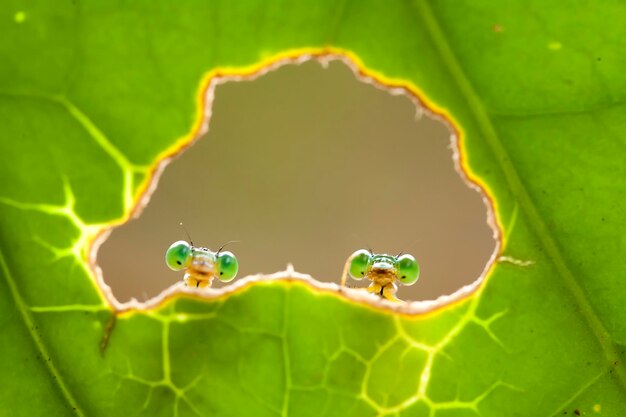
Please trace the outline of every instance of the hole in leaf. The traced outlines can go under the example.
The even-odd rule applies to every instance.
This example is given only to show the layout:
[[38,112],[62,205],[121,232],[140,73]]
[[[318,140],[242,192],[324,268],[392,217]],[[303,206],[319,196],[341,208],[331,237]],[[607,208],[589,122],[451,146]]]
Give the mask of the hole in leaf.
[[[454,168],[448,126],[430,117],[416,117],[416,106],[405,96],[395,96],[357,80],[349,67],[336,60],[325,69],[315,62],[285,66],[252,82],[231,82],[217,86],[209,132],[167,167],[141,217],[117,229],[100,248],[98,259],[106,281],[121,302],[133,296],[143,301],[183,278],[183,272],[173,272],[165,266],[164,255],[170,243],[187,238],[178,223],[183,222],[195,244],[215,250],[227,241],[240,241],[228,247],[239,258],[239,279],[249,274],[277,272],[291,262],[298,272],[312,274],[317,280],[338,282],[346,257],[358,249],[371,248],[377,253],[411,253],[417,258],[421,269],[420,280],[411,287],[400,287],[398,294],[404,300],[433,299],[474,281],[482,272],[495,247],[481,195],[467,186]],[[367,283],[352,281],[348,284],[362,287]],[[213,286],[225,285],[214,279]]]

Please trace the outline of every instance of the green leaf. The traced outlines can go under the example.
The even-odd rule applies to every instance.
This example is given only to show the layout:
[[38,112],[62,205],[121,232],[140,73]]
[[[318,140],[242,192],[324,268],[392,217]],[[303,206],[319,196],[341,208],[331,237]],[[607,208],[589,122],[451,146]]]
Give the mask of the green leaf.
[[[0,119],[2,123],[0,213],[0,416],[190,415],[394,416],[621,415],[626,408],[626,324],[622,264],[626,246],[625,133],[626,123],[624,63],[626,5],[609,0],[589,6],[554,2],[416,1],[398,2],[153,2],[4,2],[0,7]],[[488,192],[502,244],[485,280],[470,294],[458,293],[454,302],[425,313],[408,312],[360,301],[295,276],[243,283],[223,295],[168,294],[163,301],[144,310],[118,306],[87,262],[92,243],[107,227],[127,220],[161,160],[189,142],[200,129],[203,93],[213,75],[252,74],[273,63],[305,55],[340,55],[350,60],[361,73],[391,87],[403,87],[449,121],[458,133],[462,166],[469,178]]]

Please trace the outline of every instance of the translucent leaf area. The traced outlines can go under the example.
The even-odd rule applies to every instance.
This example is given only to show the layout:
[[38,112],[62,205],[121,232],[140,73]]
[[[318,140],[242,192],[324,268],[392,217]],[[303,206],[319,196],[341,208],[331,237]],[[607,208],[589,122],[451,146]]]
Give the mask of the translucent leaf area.
[[[622,415],[626,409],[624,351],[626,340],[622,262],[625,223],[624,96],[625,5],[608,1],[586,7],[559,3],[424,1],[409,2],[291,3],[58,2],[53,3],[5,2],[0,7],[0,120],[2,124],[0,211],[0,415],[291,416],[385,416]],[[348,297],[330,286],[320,286],[292,272],[255,282],[243,282],[222,295],[171,294],[144,311],[118,306],[89,266],[90,245],[103,230],[128,219],[162,159],[189,143],[203,128],[205,91],[216,75],[250,75],[281,60],[337,54],[350,60],[361,73],[393,88],[404,88],[453,125],[458,134],[461,162],[468,176],[487,191],[501,235],[500,251],[485,281],[472,293],[431,312],[413,313]]]

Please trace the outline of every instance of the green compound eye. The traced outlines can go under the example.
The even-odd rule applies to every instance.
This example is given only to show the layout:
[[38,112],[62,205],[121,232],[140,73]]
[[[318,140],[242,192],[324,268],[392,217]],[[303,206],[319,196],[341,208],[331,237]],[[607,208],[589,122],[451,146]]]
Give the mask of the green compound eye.
[[413,256],[407,254],[401,256],[397,259],[396,264],[398,279],[401,282],[405,285],[411,285],[415,283],[418,279],[419,275],[419,267],[417,262]]
[[366,250],[361,249],[353,253],[350,264],[349,273],[355,280],[359,280],[363,278],[367,272],[368,267],[370,262],[371,254]]
[[217,254],[217,278],[224,282],[228,282],[234,279],[238,271],[238,262],[236,258],[232,253],[228,251],[224,251]]
[[170,246],[167,251],[165,257],[167,266],[171,269],[177,271],[184,269],[189,266],[192,256],[192,251],[191,247],[189,243],[185,241],[177,241]]

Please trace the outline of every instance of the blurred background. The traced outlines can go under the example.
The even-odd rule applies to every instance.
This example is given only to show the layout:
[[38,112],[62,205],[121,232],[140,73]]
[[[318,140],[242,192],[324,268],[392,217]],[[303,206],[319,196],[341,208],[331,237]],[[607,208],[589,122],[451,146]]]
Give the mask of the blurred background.
[[[326,69],[316,62],[285,66],[254,81],[227,83],[217,87],[209,132],[166,168],[150,201],[140,217],[114,230],[96,257],[107,282],[120,302],[134,297],[143,301],[183,278],[183,272],[173,272],[166,267],[163,254],[172,242],[187,239],[179,223],[183,222],[195,245],[216,249],[229,240],[238,240],[226,248],[237,255],[240,265],[238,279],[251,274],[280,272],[291,262],[297,271],[309,274],[321,281],[338,282],[346,258],[357,249],[370,248],[379,253],[413,253],[422,268],[419,281],[411,287],[400,287],[398,294],[404,300],[432,299],[450,293],[478,278],[496,245],[487,222],[487,211],[480,194],[466,186],[454,169],[448,129],[441,121],[417,114],[415,106],[406,96],[395,96],[357,80],[347,65],[335,60]],[[350,281],[351,286],[366,286],[365,282]]]

